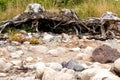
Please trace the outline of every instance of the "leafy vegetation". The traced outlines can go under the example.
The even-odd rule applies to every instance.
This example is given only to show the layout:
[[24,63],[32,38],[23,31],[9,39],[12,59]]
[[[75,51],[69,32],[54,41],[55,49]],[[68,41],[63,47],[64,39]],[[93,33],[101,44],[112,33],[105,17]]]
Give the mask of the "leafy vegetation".
[[0,0],[0,12],[1,16],[0,20],[8,19],[18,14],[23,12],[26,8],[26,6],[30,3],[39,3],[43,5],[46,9],[50,9],[50,10],[55,12],[62,8],[67,8],[72,9],[76,11],[80,17],[81,18],[96,17],[101,16],[104,12],[109,11],[116,12],[114,13],[118,14],[119,17],[120,15],[120,0],[23,0],[25,1],[21,0]]

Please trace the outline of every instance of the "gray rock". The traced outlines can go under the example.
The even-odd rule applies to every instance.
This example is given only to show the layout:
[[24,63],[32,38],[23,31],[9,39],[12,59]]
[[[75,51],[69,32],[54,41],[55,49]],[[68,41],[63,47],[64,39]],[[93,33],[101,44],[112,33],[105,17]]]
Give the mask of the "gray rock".
[[104,13],[101,17],[101,20],[120,20],[120,18],[117,17],[117,14],[110,12],[106,11],[108,12]]
[[53,62],[49,64],[51,65],[49,67],[57,71],[60,71],[62,69],[62,65],[58,63]]
[[45,43],[50,41],[50,39],[51,41],[54,36],[51,35],[47,33],[44,33],[43,35],[43,39],[42,39],[44,43],[45,41]]
[[74,66],[78,64],[76,60],[72,59],[70,61],[66,62],[62,62],[62,66],[69,69],[74,69]]
[[26,10],[24,11],[27,12],[32,12],[37,13],[45,11],[45,9],[40,5],[42,4],[35,3],[34,4],[30,4],[28,5]]
[[86,69],[82,66],[80,65],[75,65],[73,69],[76,71],[82,71]]

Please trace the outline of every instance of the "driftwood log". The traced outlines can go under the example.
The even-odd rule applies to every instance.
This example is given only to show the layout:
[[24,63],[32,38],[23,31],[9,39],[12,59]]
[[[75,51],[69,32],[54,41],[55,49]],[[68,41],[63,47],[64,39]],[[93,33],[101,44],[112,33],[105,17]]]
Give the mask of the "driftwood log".
[[0,34],[6,27],[10,27],[21,28],[22,25],[27,24],[33,31],[37,31],[37,32],[41,31],[57,33],[71,33],[71,32],[76,34],[77,36],[82,37],[82,35],[87,35],[89,39],[97,39],[104,40],[112,38],[116,38],[119,39],[120,33],[120,18],[117,17],[117,15],[111,12],[107,12],[104,14],[99,18],[89,18],[88,20],[84,20],[80,19],[76,13],[72,10],[66,9],[62,9],[59,13],[53,13],[44,9],[40,4],[36,4],[37,3],[33,4],[29,4],[25,12],[16,16],[11,19],[3,21],[0,22]]

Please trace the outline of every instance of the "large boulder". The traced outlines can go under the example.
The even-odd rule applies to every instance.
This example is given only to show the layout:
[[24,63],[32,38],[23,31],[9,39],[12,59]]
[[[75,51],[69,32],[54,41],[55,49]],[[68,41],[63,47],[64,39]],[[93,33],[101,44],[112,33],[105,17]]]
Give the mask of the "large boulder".
[[94,50],[92,54],[92,59],[93,57],[94,61],[102,63],[113,62],[117,59],[120,58],[120,53],[116,50],[118,49],[114,49],[109,46],[105,45],[101,45],[103,46],[100,46]]

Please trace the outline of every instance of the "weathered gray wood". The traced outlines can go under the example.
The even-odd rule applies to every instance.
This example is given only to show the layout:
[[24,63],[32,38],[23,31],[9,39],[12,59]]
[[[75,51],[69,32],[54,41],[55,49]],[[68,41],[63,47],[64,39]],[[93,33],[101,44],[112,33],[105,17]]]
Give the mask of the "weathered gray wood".
[[[43,26],[45,26],[46,29],[49,28],[49,30],[56,32],[58,31],[61,32],[69,31],[70,29],[74,29],[73,30],[76,34],[78,36],[85,33],[89,33],[90,36],[93,36],[90,34],[93,34],[96,39],[96,35],[97,36],[97,40],[99,38],[107,39],[109,36],[106,34],[111,33],[112,36],[114,36],[117,34],[115,33],[120,34],[120,18],[117,17],[117,15],[111,12],[107,12],[103,14],[100,18],[90,18],[86,20],[84,20],[80,19],[76,13],[72,10],[66,9],[62,9],[59,14],[55,13],[52,13],[46,10],[39,4],[29,4],[26,10],[21,14],[19,14],[11,19],[3,21],[0,22],[0,33],[7,27],[11,26],[9,25],[14,25],[14,27],[16,27],[20,25],[24,24],[28,22],[31,23],[31,28],[34,28],[37,32],[41,30],[38,30],[44,28]],[[42,24],[42,26],[41,25],[39,24]],[[99,37],[98,36],[99,34]]]

